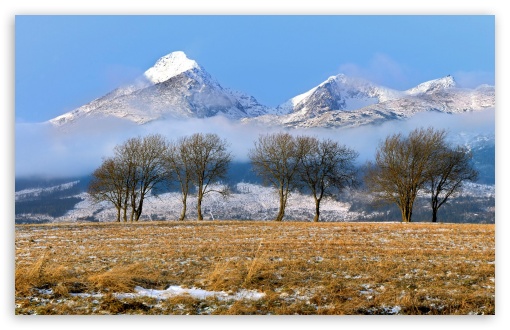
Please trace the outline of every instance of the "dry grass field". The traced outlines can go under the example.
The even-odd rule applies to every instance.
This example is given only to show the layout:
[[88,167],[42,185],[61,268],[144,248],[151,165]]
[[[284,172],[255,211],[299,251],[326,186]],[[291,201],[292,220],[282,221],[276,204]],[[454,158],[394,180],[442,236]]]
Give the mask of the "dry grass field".
[[486,314],[495,314],[495,226],[471,224],[379,223],[332,223],[225,221],[160,222],[27,225],[17,225],[15,231],[15,314],[88,314],[270,314],[274,315],[313,314],[329,315],[354,314]]

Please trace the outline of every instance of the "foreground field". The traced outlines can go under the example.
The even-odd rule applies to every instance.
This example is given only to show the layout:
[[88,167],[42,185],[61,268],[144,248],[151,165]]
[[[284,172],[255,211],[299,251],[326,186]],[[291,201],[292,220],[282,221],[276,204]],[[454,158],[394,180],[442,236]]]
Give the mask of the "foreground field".
[[399,223],[326,223],[222,221],[161,222],[39,225],[18,225],[15,230],[15,314],[333,314],[495,314],[495,225]]

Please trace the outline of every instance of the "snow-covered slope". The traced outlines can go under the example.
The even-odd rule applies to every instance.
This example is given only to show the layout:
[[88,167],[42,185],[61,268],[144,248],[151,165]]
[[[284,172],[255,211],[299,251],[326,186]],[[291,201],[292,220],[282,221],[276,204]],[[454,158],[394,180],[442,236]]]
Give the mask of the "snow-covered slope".
[[66,183],[57,185],[43,188],[37,187],[39,188],[32,188],[20,190],[15,192],[15,201],[22,200],[36,199],[45,193],[50,193],[62,191],[65,191],[77,185],[80,181],[73,181]]
[[[218,194],[210,194],[203,201],[202,208],[204,219],[225,219],[270,221],[274,219],[278,211],[278,197],[276,191],[272,188],[244,182],[238,182],[233,188],[232,194],[226,199]],[[362,191],[353,190],[346,192],[336,198],[325,198],[321,204],[321,221],[337,222],[342,221],[369,221],[374,220],[381,221],[381,217],[389,211],[385,209],[375,208],[370,204],[371,197]],[[116,220],[116,209],[108,202],[94,203],[86,192],[77,195],[69,196],[81,200],[73,208],[63,215],[54,217],[47,214],[16,214],[16,220],[22,222],[28,220],[35,222],[41,221],[58,222],[93,221],[110,222]],[[179,192],[171,192],[149,197],[144,201],[142,220],[175,220],[179,218],[182,205]],[[311,221],[314,217],[315,207],[314,201],[311,195],[293,192],[286,207],[285,220]],[[494,185],[471,183],[466,183],[460,196],[473,198],[469,201],[471,209],[477,204],[482,210],[486,207],[493,208],[490,199],[495,197]],[[187,217],[192,220],[197,218],[196,207],[197,200],[195,195],[189,195],[188,200],[188,208]],[[487,214],[480,214],[473,222],[486,220]],[[398,212],[392,215],[393,220],[399,220]],[[424,199],[428,204],[428,196]]]
[[403,93],[377,85],[362,79],[348,77],[342,73],[338,75],[330,77],[324,82],[308,91],[293,98],[278,107],[283,109],[288,113],[292,113],[294,118],[300,117],[307,118],[315,117],[325,112],[333,110],[356,110],[374,104],[397,98]]
[[165,56],[161,58],[156,62],[154,66],[147,70],[143,75],[153,84],[161,83],[184,72],[193,70],[194,69],[201,70],[200,66],[193,60],[187,58],[186,54],[181,51],[176,51]]
[[239,102],[247,115],[247,117],[255,117],[267,114],[271,114],[275,113],[273,109],[259,103],[254,97],[242,92],[236,90],[225,88],[224,91],[230,95]]
[[252,97],[241,94],[237,94],[225,89],[199,65],[195,61],[188,58],[185,53],[178,51],[169,54],[161,58],[138,79],[131,85],[119,88],[95,100],[72,111],[50,120],[53,125],[60,126],[74,122],[80,118],[87,117],[97,118],[114,117],[125,119],[142,124],[155,120],[167,118],[202,118],[222,115],[233,119],[237,119],[262,114],[265,108]]
[[495,86],[483,85],[475,89],[458,88],[454,79],[451,75],[428,81],[407,90],[401,91],[378,85],[364,79],[349,77],[343,74],[330,77],[322,83],[274,108],[267,107],[259,103],[254,97],[235,90],[224,88],[195,61],[188,58],[184,52],[176,51],[161,58],[138,79],[130,85],[119,88],[70,112],[50,120],[54,126],[63,126],[75,122],[80,118],[89,117],[99,119],[108,117],[121,118],[140,124],[161,119],[176,118],[205,118],[219,115],[248,123],[253,122],[271,126],[298,127],[351,127],[381,123],[385,121],[408,118],[419,112],[436,111],[447,113],[457,113],[482,110],[495,107]]
[[450,74],[448,76],[441,78],[429,81],[422,83],[417,86],[407,90],[405,93],[409,95],[416,95],[425,93],[430,94],[447,89],[456,87],[456,83],[454,79]]
[[468,89],[458,88],[453,77],[449,76],[425,82],[413,88],[403,91],[399,91],[374,84],[365,80],[352,78],[342,74],[329,78],[324,82],[308,91],[293,98],[278,107],[284,115],[268,115],[244,119],[243,122],[256,122],[268,125],[281,125],[287,127],[354,127],[363,125],[378,124],[389,120],[402,119],[408,118],[419,112],[436,111],[447,113],[458,113],[482,110],[495,107],[495,91],[494,86],[482,85],[475,89]]

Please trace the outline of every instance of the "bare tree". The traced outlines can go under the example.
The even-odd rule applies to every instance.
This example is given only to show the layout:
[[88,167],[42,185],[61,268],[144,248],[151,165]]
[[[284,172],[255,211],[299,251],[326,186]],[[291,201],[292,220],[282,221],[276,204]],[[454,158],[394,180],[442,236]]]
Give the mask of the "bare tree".
[[182,210],[179,218],[182,222],[186,217],[187,207],[187,198],[189,193],[192,177],[191,163],[189,159],[190,152],[189,147],[190,146],[189,137],[184,137],[175,142],[170,142],[168,146],[167,151],[165,154],[165,162],[167,167],[168,179],[170,182],[177,181],[180,187],[181,193]]
[[212,184],[226,178],[229,166],[232,159],[231,153],[227,151],[227,144],[226,140],[222,140],[217,134],[206,134],[196,133],[184,140],[185,149],[188,153],[185,159],[191,173],[190,177],[192,181],[196,186],[197,192],[197,206],[198,220],[203,220],[202,209],[202,202],[205,195],[211,192],[221,193],[223,195],[228,195],[228,188],[225,186],[219,190],[213,188]]
[[260,135],[258,140],[254,144],[254,148],[249,151],[249,156],[255,173],[263,179],[264,183],[271,185],[277,190],[279,198],[279,211],[274,221],[283,221],[286,206],[290,192],[301,185],[298,175],[298,171],[303,151],[304,145],[299,146],[294,137],[288,133],[280,133]]
[[127,222],[127,207],[131,207],[130,221],[138,221],[142,213],[144,201],[146,197],[157,185],[165,180],[165,168],[162,155],[163,156],[166,149],[166,140],[160,135],[156,134],[147,136],[143,138],[139,137],[129,139],[124,143],[115,147],[114,150],[115,156],[104,161],[102,165],[95,171],[94,178],[89,187],[89,192],[96,198],[102,198],[113,203],[117,209],[117,221],[120,221],[120,215],[122,209],[123,211],[123,219]]
[[146,195],[151,192],[154,193],[156,186],[165,180],[165,174],[166,170],[163,157],[167,147],[167,142],[163,136],[158,134],[145,136],[142,140],[142,146],[138,155],[138,166],[137,170],[138,184],[138,192],[139,196],[138,200],[138,204],[136,208],[136,216],[135,220],[138,221],[142,213],[143,203]]
[[89,185],[88,192],[95,202],[107,201],[113,204],[117,211],[117,217],[116,221],[120,223],[121,215],[121,211],[124,207],[125,197],[127,192],[123,183],[123,178],[122,180],[123,173],[118,165],[113,158],[106,158],[97,170],[95,170],[92,175],[92,179]]
[[356,181],[356,169],[354,163],[355,159],[358,157],[358,153],[330,139],[320,141],[314,137],[299,136],[297,140],[298,145],[302,145],[302,150],[306,151],[302,155],[299,171],[301,179],[310,190],[315,202],[315,213],[314,222],[318,222],[320,215],[320,204],[323,198],[330,195],[335,191],[340,191],[347,186],[354,185]]
[[115,147],[114,150],[115,157],[118,168],[122,175],[119,179],[122,180],[126,192],[124,196],[123,207],[124,211],[123,216],[124,221],[127,221],[127,209],[129,205],[131,209],[130,216],[130,221],[132,221],[136,218],[137,210],[138,191],[139,173],[139,156],[142,145],[142,139],[139,137],[135,138],[130,138],[122,144]]
[[387,137],[383,143],[379,146],[376,152],[375,164],[369,163],[365,177],[365,181],[369,189],[380,199],[389,202],[395,202],[401,210],[402,218],[402,222],[411,222],[412,216],[413,205],[419,190],[423,188],[428,178],[428,172],[433,161],[436,152],[441,149],[444,143],[445,134],[444,130],[435,130],[431,128],[426,129],[420,128],[412,131],[407,137],[403,137],[402,134],[395,134]]
[[428,188],[431,197],[432,217],[432,222],[437,222],[437,214],[440,207],[447,202],[449,198],[461,188],[464,181],[476,181],[478,177],[478,173],[474,168],[470,162],[472,155],[466,147],[457,147],[453,149],[445,146],[436,152],[432,165],[429,170],[428,179]]

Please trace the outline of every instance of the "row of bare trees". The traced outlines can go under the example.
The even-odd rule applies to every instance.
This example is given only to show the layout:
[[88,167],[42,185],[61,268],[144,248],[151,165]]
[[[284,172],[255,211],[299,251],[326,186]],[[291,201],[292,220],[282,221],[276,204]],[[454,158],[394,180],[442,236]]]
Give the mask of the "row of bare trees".
[[[181,198],[183,205],[180,220],[186,219],[187,199],[191,186],[196,187],[198,202],[197,208],[199,220],[203,219],[201,207],[202,201],[205,195],[213,191],[211,184],[226,177],[229,164],[232,158],[227,149],[227,142],[214,134],[197,134],[174,141],[168,141],[162,136],[158,134],[132,138],[114,148],[114,156],[104,160],[101,166],[94,171],[89,188],[89,193],[96,202],[107,201],[114,205],[117,211],[117,221],[128,221],[128,208],[130,221],[138,221],[142,213],[144,200],[158,185],[169,184],[177,182],[181,189]],[[217,192],[225,194],[226,190]]]
[[[159,134],[129,139],[114,149],[114,156],[106,159],[94,173],[89,189],[90,195],[97,201],[107,201],[113,204],[117,211],[117,221],[136,221],[141,217],[144,200],[148,194],[161,184],[177,183],[180,188],[182,205],[180,220],[186,219],[187,200],[192,188],[196,188],[198,220],[203,220],[201,205],[204,197],[213,191],[228,196],[228,186],[215,184],[226,178],[232,158],[227,141],[221,139],[215,134],[203,134],[198,133],[169,142]],[[451,147],[446,144],[446,131],[419,128],[413,131],[407,137],[400,134],[390,135],[379,145],[374,162],[367,163],[364,183],[371,193],[379,200],[397,204],[402,214],[402,221],[410,223],[414,201],[420,192],[429,193],[432,211],[432,221],[437,222],[437,212],[459,189],[465,180],[477,180],[477,173],[470,163],[471,153],[464,147]],[[265,183],[275,188],[279,197],[279,208],[275,220],[282,222],[290,193],[295,190],[305,190],[311,194],[315,203],[315,215],[313,221],[320,221],[320,205],[324,197],[341,192],[344,188],[358,185],[357,152],[330,139],[320,139],[309,136],[294,136],[286,132],[260,135],[248,153],[254,171]]]
[[123,220],[127,221],[129,208],[129,221],[138,221],[142,213],[144,200],[147,195],[154,187],[165,179],[166,169],[161,155],[166,151],[166,141],[160,135],[151,135],[143,138],[132,138],[114,148],[114,156],[104,160],[100,167],[93,172],[92,178],[89,188],[89,194],[97,201],[107,201],[114,205],[117,211],[117,221]]
[[322,140],[308,136],[299,136],[295,137],[288,133],[278,133],[260,136],[253,149],[250,150],[249,155],[254,171],[261,177],[266,184],[270,184],[278,191],[279,201],[279,210],[275,220],[282,221],[284,217],[289,193],[296,189],[304,188],[309,190],[315,201],[315,215],[313,221],[319,221],[320,211],[320,204],[324,197],[330,195],[356,183],[356,173],[355,161],[358,155],[355,151],[330,139]]
[[167,168],[166,177],[169,181],[178,182],[181,189],[182,210],[179,220],[186,219],[187,201],[191,186],[196,187],[197,193],[197,206],[198,220],[203,220],[202,209],[202,203],[204,196],[212,192],[216,192],[226,196],[229,193],[227,185],[222,185],[222,190],[213,189],[213,184],[218,181],[226,178],[228,170],[232,157],[230,153],[227,149],[227,141],[221,139],[215,134],[197,134],[189,136],[183,137],[178,140],[169,143],[163,158]]

